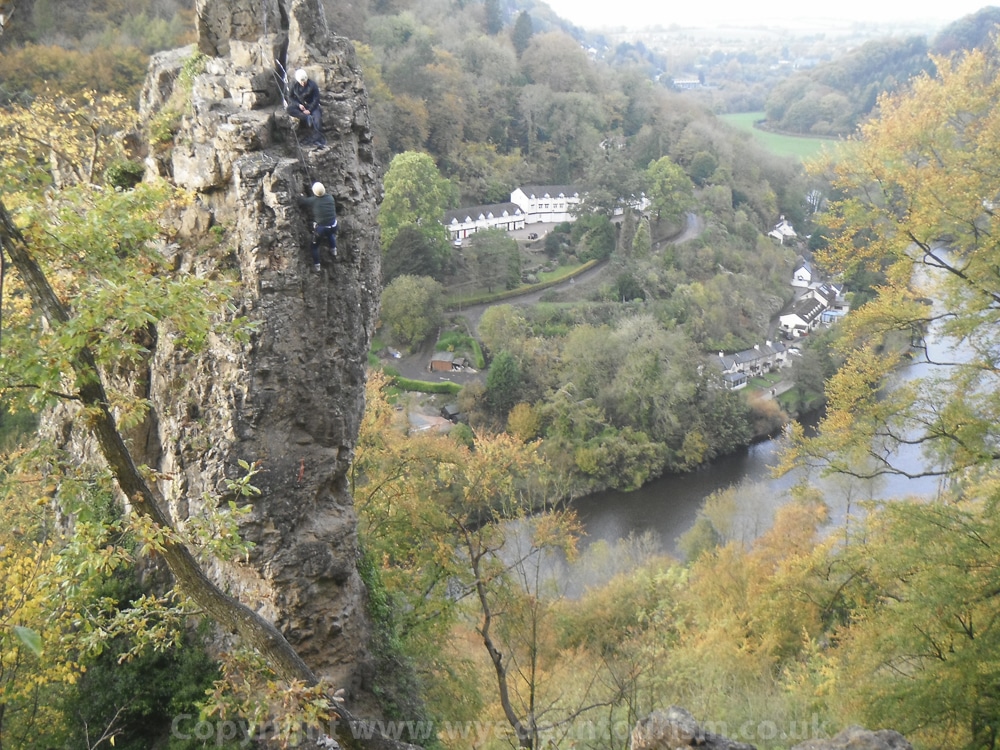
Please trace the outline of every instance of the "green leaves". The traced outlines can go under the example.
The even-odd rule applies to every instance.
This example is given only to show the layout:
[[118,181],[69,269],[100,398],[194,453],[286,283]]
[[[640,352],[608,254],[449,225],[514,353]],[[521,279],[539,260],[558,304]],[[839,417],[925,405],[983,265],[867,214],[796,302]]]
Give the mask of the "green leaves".
[[[13,197],[23,204],[17,217],[70,316],[66,323],[37,317],[16,277],[12,277],[3,302],[5,327],[0,368],[0,388],[39,409],[56,398],[73,397],[72,362],[86,346],[99,366],[110,369],[133,366],[149,356],[159,336],[169,336],[180,347],[195,351],[204,344],[211,331],[226,324],[226,306],[234,286],[228,281],[175,273],[162,253],[167,244],[159,220],[173,196],[164,185],[144,184],[128,192],[102,190],[89,185],[77,185],[53,194],[46,203],[33,203],[29,194]],[[135,423],[145,414],[145,402],[120,391],[110,395],[120,408],[124,427]]]
[[452,204],[453,190],[450,183],[440,175],[433,158],[425,153],[407,151],[396,156],[392,159],[384,180],[384,198],[380,208],[378,220],[383,248],[390,247],[399,231],[406,225],[419,225],[428,237],[435,236],[447,248],[445,229],[441,223],[446,208]]
[[404,346],[415,347],[423,341],[439,327],[443,313],[443,295],[441,285],[429,277],[421,277],[402,275],[393,280],[384,290],[382,296],[382,318],[391,330],[395,341]]
[[691,203],[693,195],[693,185],[681,167],[668,157],[663,157],[649,165],[646,176],[649,184],[649,195],[652,202],[652,209],[656,214],[658,219],[670,222],[676,222],[680,220]]
[[14,634],[21,642],[25,646],[37,656],[41,656],[42,652],[42,639],[40,635],[30,628],[22,626],[14,626],[13,629]]

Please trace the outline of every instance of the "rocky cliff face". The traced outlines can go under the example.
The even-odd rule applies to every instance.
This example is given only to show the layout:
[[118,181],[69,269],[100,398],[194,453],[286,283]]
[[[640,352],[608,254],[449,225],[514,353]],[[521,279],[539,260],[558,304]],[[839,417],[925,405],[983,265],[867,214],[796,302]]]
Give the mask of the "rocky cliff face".
[[[631,750],[680,750],[691,747],[697,747],[701,750],[757,750],[755,745],[733,740],[723,734],[713,732],[699,724],[688,710],[675,706],[656,711],[638,722],[632,732],[629,745]],[[892,730],[871,731],[857,726],[847,728],[831,738],[814,738],[794,746],[791,750],[912,750],[910,743],[900,734]],[[771,741],[777,737],[786,738],[772,721],[763,720],[759,722],[746,722],[740,727],[730,727],[745,734],[753,734],[755,730],[761,738]],[[802,721],[796,732],[809,731],[809,721]]]
[[[364,687],[368,628],[363,587],[356,569],[356,520],[346,480],[363,408],[366,357],[377,312],[380,270],[375,214],[381,187],[372,149],[365,90],[350,42],[329,34],[318,0],[198,0],[199,51],[210,56],[192,86],[191,99],[172,146],[149,158],[147,168],[194,192],[194,204],[176,221],[179,234],[195,238],[203,249],[178,251],[176,266],[191,272],[239,276],[240,312],[258,326],[249,345],[217,340],[197,358],[178,351],[161,331],[147,385],[155,419],[144,439],[144,461],[170,478],[161,484],[167,507],[176,520],[198,514],[240,471],[238,461],[261,462],[254,484],[263,490],[242,533],[256,545],[248,564],[219,565],[211,572],[231,592],[275,622],[314,671],[349,689]],[[321,88],[327,150],[303,153],[281,101],[280,71],[304,67]],[[313,273],[309,249],[310,225],[295,201],[317,179],[336,200],[340,222],[340,260],[324,259],[322,273]],[[161,54],[152,61],[141,103],[143,117],[154,118],[174,93],[183,63],[195,52],[191,49]],[[217,246],[207,240],[217,234],[225,239]]]

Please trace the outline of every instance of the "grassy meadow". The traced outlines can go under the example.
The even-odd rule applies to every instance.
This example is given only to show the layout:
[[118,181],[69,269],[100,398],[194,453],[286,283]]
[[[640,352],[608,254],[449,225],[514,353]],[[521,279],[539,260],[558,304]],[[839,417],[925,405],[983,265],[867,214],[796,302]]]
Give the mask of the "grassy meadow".
[[839,141],[829,139],[786,135],[769,132],[754,128],[754,122],[765,118],[765,114],[761,112],[751,112],[724,115],[720,115],[719,119],[739,129],[749,132],[756,138],[769,150],[776,154],[783,156],[794,156],[804,161],[818,155],[823,148],[832,149]]

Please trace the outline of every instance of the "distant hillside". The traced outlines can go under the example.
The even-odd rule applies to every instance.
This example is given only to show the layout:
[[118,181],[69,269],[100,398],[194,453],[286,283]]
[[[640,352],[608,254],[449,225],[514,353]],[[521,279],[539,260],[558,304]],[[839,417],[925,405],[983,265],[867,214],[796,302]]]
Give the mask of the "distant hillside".
[[777,86],[768,97],[766,107],[768,126],[772,129],[792,133],[818,135],[848,135],[872,111],[881,93],[895,90],[920,72],[933,72],[934,66],[928,55],[928,42],[922,37],[869,41],[847,56],[793,76]]
[[849,54],[792,76],[775,87],[767,98],[766,111],[768,127],[777,131],[807,135],[849,135],[871,113],[882,93],[895,91],[922,72],[934,73],[935,67],[930,55],[950,55],[989,44],[1000,20],[1000,7],[988,6],[947,26],[931,43],[921,36],[873,40],[864,44]]
[[994,6],[987,6],[976,12],[954,22],[942,30],[937,36],[931,46],[931,54],[942,55],[951,55],[959,51],[980,48],[992,43],[991,38],[997,31],[997,26],[1000,22],[1000,7]]

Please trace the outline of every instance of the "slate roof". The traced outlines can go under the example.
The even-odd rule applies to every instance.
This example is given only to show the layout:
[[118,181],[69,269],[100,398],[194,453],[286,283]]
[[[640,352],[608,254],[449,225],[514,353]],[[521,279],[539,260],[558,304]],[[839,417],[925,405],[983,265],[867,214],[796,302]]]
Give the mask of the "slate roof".
[[572,197],[581,195],[579,189],[572,186],[562,186],[556,185],[544,186],[546,185],[532,186],[520,186],[520,190],[528,197],[542,198],[547,195],[553,198],[559,197],[561,195],[565,197]]
[[445,211],[445,225],[456,223],[463,223],[467,221],[474,221],[481,217],[484,218],[523,215],[522,209],[516,204],[511,202],[465,207]]
[[[804,321],[808,323],[816,319],[826,307],[822,301],[814,298],[804,298],[797,303],[787,315],[796,315]],[[780,316],[785,318],[785,315]]]

